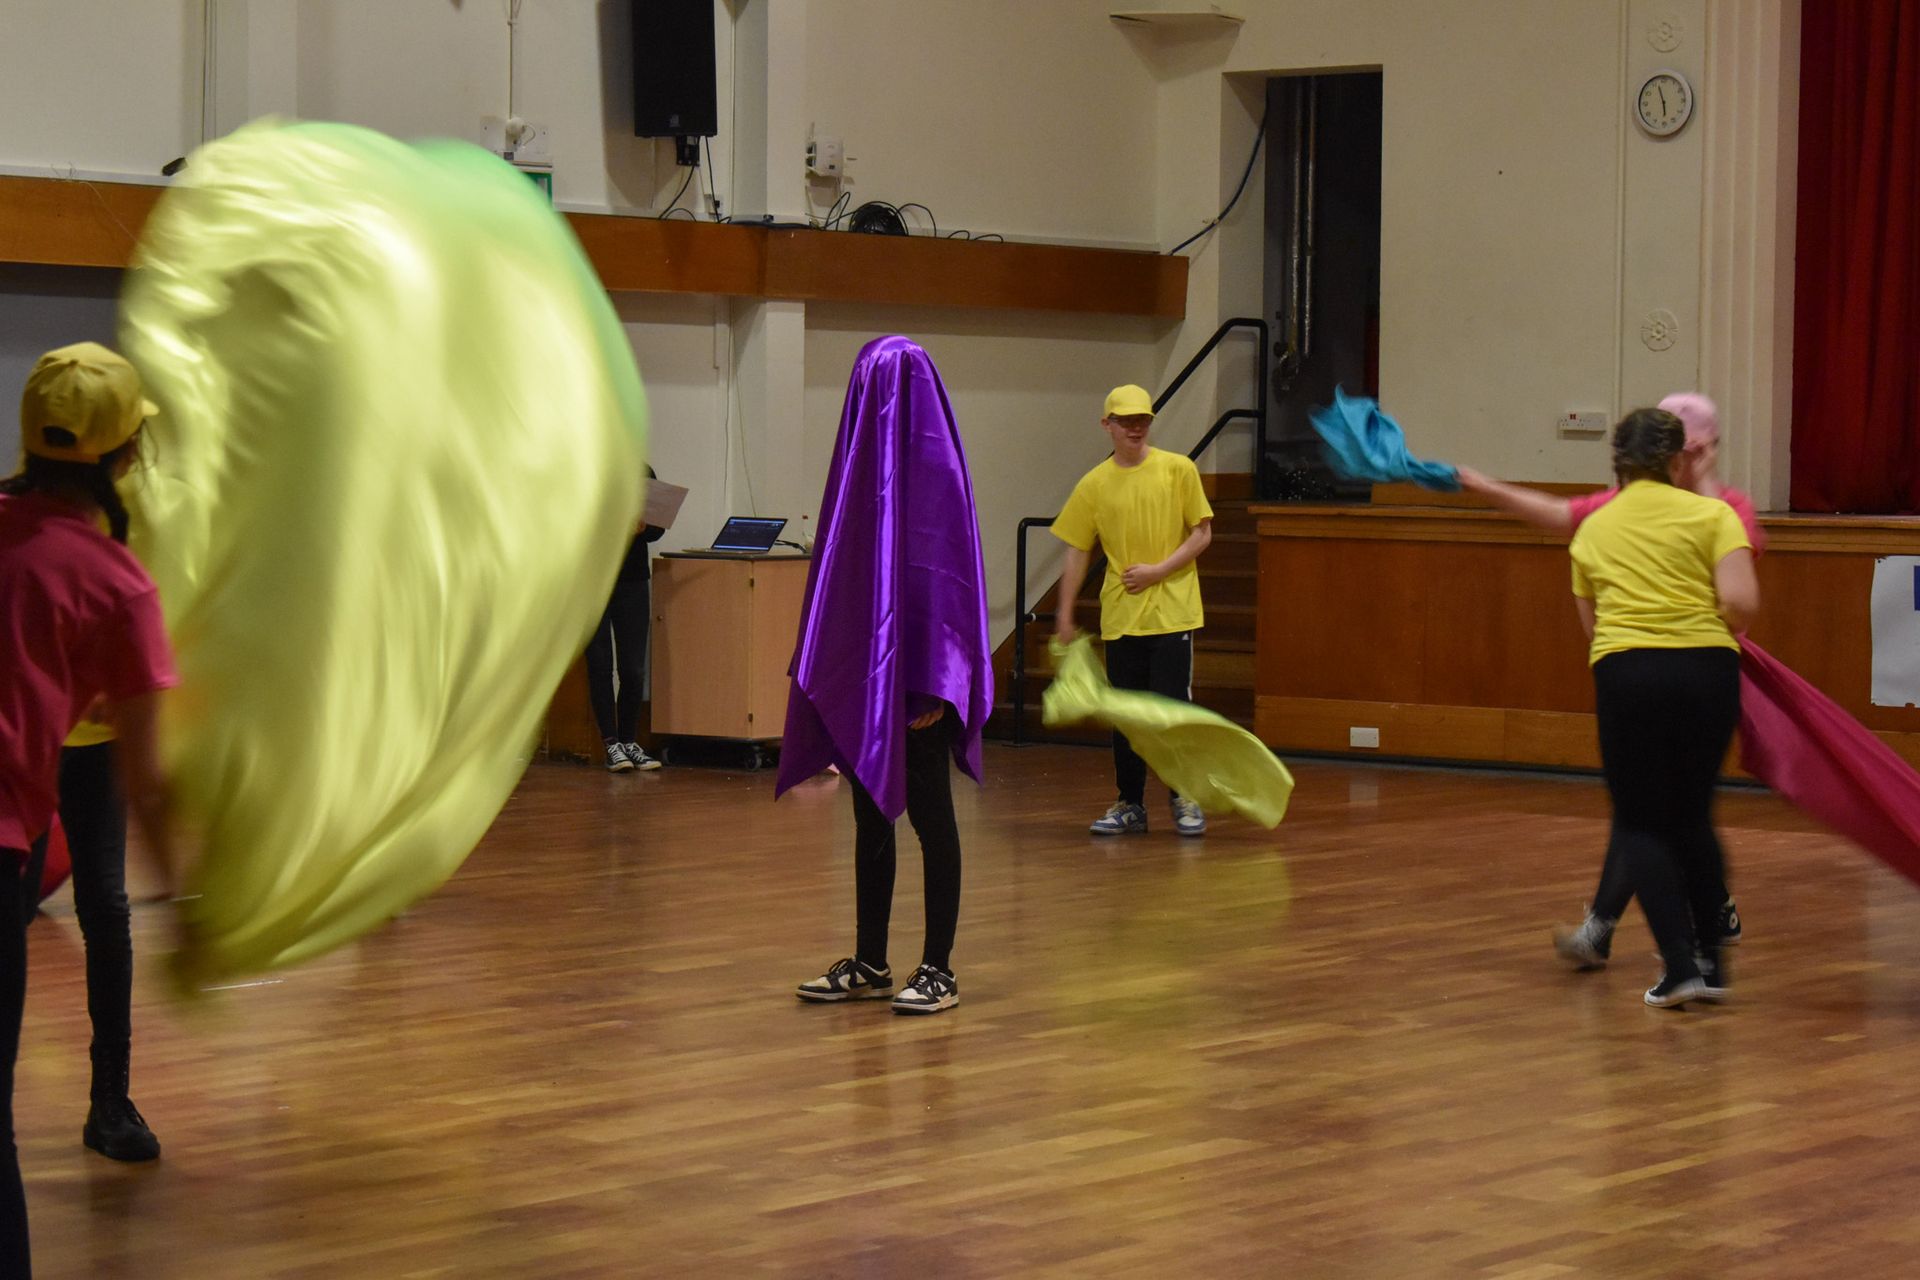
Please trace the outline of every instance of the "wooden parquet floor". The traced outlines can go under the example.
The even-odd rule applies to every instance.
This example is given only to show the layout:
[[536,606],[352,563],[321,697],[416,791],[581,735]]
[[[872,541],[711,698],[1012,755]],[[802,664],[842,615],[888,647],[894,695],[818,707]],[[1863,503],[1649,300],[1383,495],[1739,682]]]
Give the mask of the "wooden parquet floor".
[[[136,996],[135,1096],[166,1146],[157,1166],[123,1168],[82,1150],[87,1038],[79,938],[71,917],[37,923],[17,1106],[40,1276],[189,1278],[762,1276],[1451,1277],[1904,1276],[1920,1271],[1920,892],[1758,792],[1721,801],[1746,928],[1733,1006],[1667,1014],[1639,1003],[1658,967],[1636,910],[1604,974],[1564,972],[1548,949],[1548,924],[1575,916],[1599,865],[1606,801],[1597,781],[1303,763],[1291,818],[1274,834],[1220,817],[1205,841],[1179,842],[1155,800],[1154,835],[1101,844],[1082,834],[1108,795],[1107,755],[1082,748],[988,748],[989,788],[956,782],[966,859],[957,1010],[928,1020],[892,1017],[884,1003],[803,1007],[789,989],[851,948],[850,806],[841,783],[822,779],[775,805],[771,777],[679,768],[641,777],[536,766],[483,846],[445,890],[362,945],[192,1010],[171,1006],[145,964]],[[909,970],[921,935],[918,860],[905,834],[892,962]],[[137,943],[151,957],[162,921],[151,909],[136,917]]]

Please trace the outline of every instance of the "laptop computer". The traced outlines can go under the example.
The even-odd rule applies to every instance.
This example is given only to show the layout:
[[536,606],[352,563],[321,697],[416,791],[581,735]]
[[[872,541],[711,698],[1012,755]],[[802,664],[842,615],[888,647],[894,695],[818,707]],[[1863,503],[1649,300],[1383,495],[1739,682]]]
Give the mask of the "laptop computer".
[[709,550],[714,553],[744,555],[763,555],[769,553],[787,521],[783,518],[733,517],[728,519]]

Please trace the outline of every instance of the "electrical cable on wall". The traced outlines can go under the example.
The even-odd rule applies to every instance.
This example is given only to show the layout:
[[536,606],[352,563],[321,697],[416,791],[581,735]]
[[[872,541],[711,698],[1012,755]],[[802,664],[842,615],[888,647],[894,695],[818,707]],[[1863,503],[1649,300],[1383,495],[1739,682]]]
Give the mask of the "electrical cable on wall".
[[709,212],[714,221],[721,223],[730,222],[730,217],[720,215],[721,204],[714,186],[714,167],[711,154],[710,139],[702,138],[702,144],[704,148],[707,187],[709,199]]
[[656,217],[660,220],[667,220],[676,212],[685,213],[690,220],[698,221],[697,215],[690,209],[677,209],[679,202],[686,192],[694,177],[699,170],[699,165],[687,168],[686,176],[673,199],[664,211]]
[[1174,255],[1216,229],[1235,206],[1246,188],[1258,156],[1267,126],[1267,115],[1264,111],[1261,122],[1243,175],[1233,195],[1218,215],[1203,226],[1200,230],[1168,252],[1168,256]]

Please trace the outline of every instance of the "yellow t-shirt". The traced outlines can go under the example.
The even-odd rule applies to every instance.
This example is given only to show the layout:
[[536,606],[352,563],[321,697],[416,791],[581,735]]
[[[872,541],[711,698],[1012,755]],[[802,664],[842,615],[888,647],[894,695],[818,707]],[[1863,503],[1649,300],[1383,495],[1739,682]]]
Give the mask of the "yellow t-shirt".
[[1090,551],[1097,539],[1108,559],[1101,595],[1101,639],[1108,640],[1123,636],[1168,634],[1197,629],[1204,623],[1197,567],[1192,562],[1138,594],[1128,594],[1121,575],[1127,566],[1159,563],[1177,550],[1192,528],[1213,516],[1196,467],[1189,458],[1150,447],[1140,465],[1124,468],[1110,458],[1082,477],[1051,527],[1056,536],[1079,550]]
[[1719,612],[1714,574],[1724,556],[1751,545],[1737,515],[1729,504],[1653,480],[1631,482],[1619,496],[1582,522],[1571,543],[1573,594],[1594,600],[1596,618],[1589,662],[1629,649],[1738,648],[1738,644]]

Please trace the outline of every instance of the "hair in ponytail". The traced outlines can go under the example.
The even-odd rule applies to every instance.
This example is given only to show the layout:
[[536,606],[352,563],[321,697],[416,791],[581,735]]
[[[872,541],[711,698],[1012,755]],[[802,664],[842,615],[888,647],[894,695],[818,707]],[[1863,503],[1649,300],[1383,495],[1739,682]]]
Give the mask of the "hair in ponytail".
[[129,515],[117,489],[116,480],[130,458],[138,460],[143,433],[137,433],[119,447],[92,463],[62,461],[28,454],[21,472],[0,481],[0,494],[19,495],[36,492],[69,497],[83,497],[98,506],[107,519],[111,535],[115,541],[124,544],[128,537]]
[[1685,426],[1675,414],[1659,409],[1638,409],[1631,412],[1616,425],[1612,443],[1612,459],[1616,480],[1623,487],[1634,480],[1649,479],[1671,484],[1670,465],[1686,446]]

